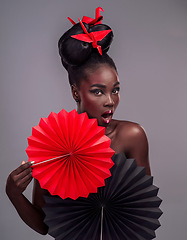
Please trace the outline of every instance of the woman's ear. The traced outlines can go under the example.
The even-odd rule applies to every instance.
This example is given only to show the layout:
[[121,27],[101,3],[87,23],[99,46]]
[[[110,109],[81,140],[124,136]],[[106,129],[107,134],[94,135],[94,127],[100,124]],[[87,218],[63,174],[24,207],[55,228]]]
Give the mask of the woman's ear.
[[80,102],[80,98],[78,88],[75,83],[74,85],[73,83],[73,85],[71,85],[72,94],[75,101],[78,103]]

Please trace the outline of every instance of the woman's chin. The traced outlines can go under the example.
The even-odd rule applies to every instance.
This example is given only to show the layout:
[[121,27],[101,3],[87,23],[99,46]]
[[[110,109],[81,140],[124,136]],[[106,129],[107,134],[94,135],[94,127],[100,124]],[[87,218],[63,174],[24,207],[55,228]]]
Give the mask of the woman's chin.
[[97,119],[98,125],[100,126],[107,127],[110,123],[112,119],[113,118],[105,118],[101,117],[101,119]]

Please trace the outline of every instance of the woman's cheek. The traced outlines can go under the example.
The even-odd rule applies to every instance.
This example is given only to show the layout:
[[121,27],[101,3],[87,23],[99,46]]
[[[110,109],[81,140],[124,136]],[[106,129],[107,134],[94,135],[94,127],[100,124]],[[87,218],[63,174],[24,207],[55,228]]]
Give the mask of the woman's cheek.
[[115,103],[115,107],[116,109],[118,105],[120,100],[120,96],[119,94],[116,98]]

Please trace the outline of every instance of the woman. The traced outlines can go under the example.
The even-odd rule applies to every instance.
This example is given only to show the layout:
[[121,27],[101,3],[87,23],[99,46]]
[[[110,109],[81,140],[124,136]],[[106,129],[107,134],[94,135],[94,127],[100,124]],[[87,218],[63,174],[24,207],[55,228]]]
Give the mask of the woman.
[[[119,94],[120,84],[116,67],[112,59],[107,54],[110,45],[113,37],[111,29],[107,25],[101,24],[101,16],[97,15],[95,19],[83,18],[84,25],[82,22],[76,24],[71,20],[74,26],[63,35],[59,41],[59,51],[63,65],[67,70],[73,97],[77,104],[77,109],[78,113],[87,112],[89,118],[97,118],[98,124],[105,127],[105,133],[111,140],[111,147],[116,153],[124,152],[127,158],[136,158],[137,165],[146,167],[146,173],[150,176],[150,169],[148,155],[148,142],[144,131],[141,126],[136,123],[125,121],[114,120],[112,117],[118,105],[120,96]],[[11,173],[7,179],[6,192],[17,211],[20,216],[26,224],[36,231],[42,234],[47,234],[48,228],[43,221],[45,216],[42,210],[44,203],[43,195],[48,191],[41,188],[37,180],[34,181],[33,196],[33,201],[32,203],[22,194],[32,179],[32,173],[31,162],[24,163]]]

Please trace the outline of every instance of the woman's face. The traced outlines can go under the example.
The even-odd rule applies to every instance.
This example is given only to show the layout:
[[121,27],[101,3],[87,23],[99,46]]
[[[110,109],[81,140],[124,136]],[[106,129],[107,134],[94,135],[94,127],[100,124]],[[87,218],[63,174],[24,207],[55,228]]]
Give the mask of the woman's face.
[[119,94],[119,82],[117,73],[114,68],[107,65],[100,65],[96,70],[92,72],[90,71],[88,75],[87,79],[82,79],[78,90],[79,98],[78,109],[78,113],[87,112],[89,118],[97,118],[98,122],[98,125],[106,127],[111,121],[113,114],[115,110],[118,105],[120,97]]

